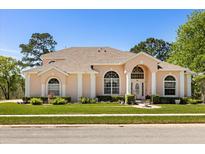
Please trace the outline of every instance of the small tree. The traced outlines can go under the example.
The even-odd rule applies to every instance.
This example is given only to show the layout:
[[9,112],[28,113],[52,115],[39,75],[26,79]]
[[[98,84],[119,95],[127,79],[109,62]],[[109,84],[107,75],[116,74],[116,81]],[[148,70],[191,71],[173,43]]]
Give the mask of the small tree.
[[6,99],[10,99],[10,97],[11,93],[16,91],[16,90],[19,86],[20,83],[19,82],[21,79],[20,70],[18,66],[18,62],[14,59],[10,57],[8,57],[0,56],[0,89],[2,92],[5,98]]
[[195,77],[194,80],[196,82],[197,86],[199,89],[199,91],[201,95],[201,99],[203,102],[204,104],[205,102],[205,75],[199,75]]

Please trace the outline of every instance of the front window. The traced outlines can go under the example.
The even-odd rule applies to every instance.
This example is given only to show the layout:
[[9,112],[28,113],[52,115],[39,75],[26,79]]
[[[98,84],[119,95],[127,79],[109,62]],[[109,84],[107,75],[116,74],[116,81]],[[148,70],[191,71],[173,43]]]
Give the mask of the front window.
[[119,94],[119,77],[117,73],[113,71],[110,71],[106,73],[104,77],[104,94],[111,94],[109,95],[115,94]]
[[49,80],[48,83],[48,95],[56,96],[60,96],[60,84],[58,80],[59,79],[53,78]]
[[167,76],[164,80],[164,94],[167,96],[175,96],[176,94],[176,79],[172,76],[168,75],[170,76]]

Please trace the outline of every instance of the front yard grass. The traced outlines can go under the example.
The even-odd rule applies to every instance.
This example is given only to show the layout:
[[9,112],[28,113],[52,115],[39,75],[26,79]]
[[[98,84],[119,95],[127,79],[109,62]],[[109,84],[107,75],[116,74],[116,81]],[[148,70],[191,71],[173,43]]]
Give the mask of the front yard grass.
[[0,117],[0,124],[3,125],[25,124],[166,124],[185,123],[205,123],[205,116],[185,116],[181,117],[177,116],[169,117],[153,117],[149,116],[151,117]]
[[162,113],[160,114],[167,113],[205,113],[205,106],[204,104],[196,105],[182,105],[168,104],[164,104],[160,105],[161,107],[162,108],[152,109],[143,109],[137,108],[127,105],[123,105],[112,103],[108,103],[88,104],[77,104],[57,105],[30,105],[10,103],[0,103],[0,115],[11,115],[38,114],[144,114],[157,114]]

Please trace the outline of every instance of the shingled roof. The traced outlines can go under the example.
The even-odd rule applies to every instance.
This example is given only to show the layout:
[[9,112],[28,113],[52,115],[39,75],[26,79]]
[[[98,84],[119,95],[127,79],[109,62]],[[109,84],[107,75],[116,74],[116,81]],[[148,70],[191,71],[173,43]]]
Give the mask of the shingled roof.
[[[55,63],[49,64],[34,68],[28,70],[23,72],[40,72],[44,70],[46,70],[50,68],[56,68],[66,73],[76,73],[78,72],[91,73],[89,72],[98,73],[93,70],[92,71],[91,65],[120,65],[126,63],[128,60],[133,58],[137,56],[137,54],[130,52],[120,51],[120,50],[108,47],[70,47],[72,48],[68,48],[54,52],[42,55],[41,58],[42,60],[61,59],[60,61],[56,61]],[[159,63],[161,70],[188,70],[188,69],[175,65],[160,61],[160,60],[156,59]],[[151,55],[146,54],[149,56]],[[147,53],[142,53],[145,54]]]

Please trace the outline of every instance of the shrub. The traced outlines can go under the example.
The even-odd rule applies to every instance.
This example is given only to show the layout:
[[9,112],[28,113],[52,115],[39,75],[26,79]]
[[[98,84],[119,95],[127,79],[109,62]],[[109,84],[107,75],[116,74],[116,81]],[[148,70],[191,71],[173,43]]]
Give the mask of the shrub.
[[101,96],[97,96],[98,102],[102,102],[100,101],[105,102],[112,102],[112,96],[110,96],[104,95],[106,96],[103,95]]
[[135,102],[135,96],[130,94],[128,95],[126,95],[125,98],[125,102],[128,104],[134,104]]
[[195,99],[189,98],[187,100],[188,105],[189,104],[197,104],[202,103],[202,100]]
[[151,99],[151,96],[150,95],[146,95],[145,98],[146,99]]
[[188,99],[190,98],[187,97],[182,97],[184,98],[180,98],[180,104],[187,104],[188,103]]
[[90,101],[88,101],[92,104],[95,104],[97,102],[95,98],[90,98]]
[[111,96],[112,98],[112,102],[118,102],[125,101],[125,97],[123,96]]
[[154,104],[156,104],[160,103],[160,97],[156,95],[152,95],[151,98],[152,99],[151,102],[152,100]]
[[28,101],[33,105],[42,105],[43,103],[42,99],[38,98],[32,98]]
[[125,101],[125,97],[123,96],[115,95],[117,96],[103,95],[101,96],[97,96],[98,102],[114,102]]
[[45,103],[48,103],[48,97],[23,97],[22,99],[25,104],[30,103],[30,100],[33,98],[38,98],[42,100],[44,104]]
[[177,97],[164,97],[156,96],[152,96],[153,98],[153,103],[156,104],[175,104],[175,100],[179,100],[181,98]]
[[[48,97],[23,97],[22,99],[25,104],[30,103],[30,100],[33,98],[38,98],[42,100],[44,104],[45,103],[48,103]],[[59,97],[65,99],[66,101],[66,103],[70,103],[71,101],[71,97],[67,96],[68,97]],[[56,98],[58,97],[53,97],[49,99],[51,100],[51,101]]]
[[53,99],[60,98],[64,99],[66,102],[66,103],[70,103],[71,101],[71,97],[67,96],[68,97],[52,97],[51,100]]
[[55,97],[55,98],[51,100],[51,104],[56,105],[62,105],[66,104],[67,101],[63,98],[61,97]]
[[90,103],[90,99],[86,97],[81,97],[80,100],[81,103],[84,104],[89,104]]
[[80,99],[80,103],[85,104],[95,104],[97,102],[96,98],[82,97]]

